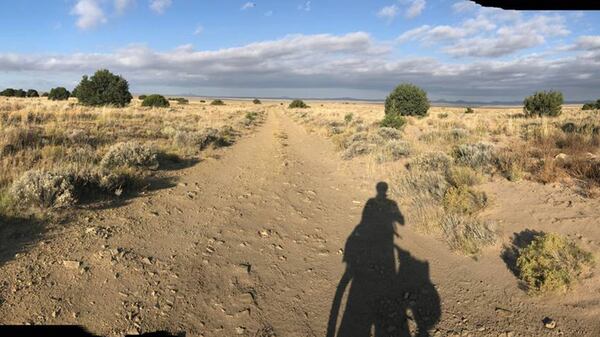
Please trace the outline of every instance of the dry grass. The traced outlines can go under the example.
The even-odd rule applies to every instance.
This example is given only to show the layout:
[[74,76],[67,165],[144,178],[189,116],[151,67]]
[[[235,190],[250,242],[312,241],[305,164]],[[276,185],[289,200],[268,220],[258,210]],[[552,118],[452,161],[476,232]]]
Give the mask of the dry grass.
[[198,155],[210,145],[214,147],[225,146],[234,142],[240,131],[262,120],[262,110],[243,102],[229,102],[224,106],[214,106],[194,100],[188,104],[156,109],[141,107],[139,101],[135,100],[126,108],[103,107],[97,108],[79,106],[75,100],[59,102],[42,98],[36,99],[3,98],[0,102],[0,191],[4,212],[8,212],[8,203],[25,204],[18,199],[29,198],[32,204],[45,207],[64,206],[76,200],[76,191],[81,183],[101,185],[113,192],[126,182],[124,171],[131,169],[131,174],[143,177],[146,170],[155,170],[159,168],[159,162],[168,159],[184,159]]
[[344,159],[360,158],[370,165],[370,169],[387,173],[395,196],[403,205],[410,218],[410,223],[421,231],[442,236],[452,248],[470,255],[479,252],[481,248],[494,242],[496,236],[490,225],[476,214],[488,204],[487,197],[476,189],[476,185],[499,176],[511,181],[527,179],[544,183],[559,182],[583,191],[587,196],[595,196],[590,191],[600,186],[599,135],[600,131],[598,111],[581,111],[581,106],[563,106],[563,115],[553,118],[525,118],[521,107],[475,108],[476,113],[466,113],[463,107],[432,107],[426,118],[407,117],[403,129],[394,131],[392,141],[385,136],[387,130],[380,128],[379,123],[384,116],[382,105],[361,103],[325,103],[309,102],[310,108],[297,111],[287,109],[290,115],[311,130],[331,138]]

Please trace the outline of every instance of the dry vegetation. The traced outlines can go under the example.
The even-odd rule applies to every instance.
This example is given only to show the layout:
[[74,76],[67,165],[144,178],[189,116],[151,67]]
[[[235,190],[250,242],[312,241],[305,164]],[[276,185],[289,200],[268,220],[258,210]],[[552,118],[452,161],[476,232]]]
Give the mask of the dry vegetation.
[[345,160],[360,157],[378,170],[384,170],[389,178],[395,197],[402,203],[412,222],[420,231],[440,236],[453,249],[469,255],[477,255],[483,247],[496,242],[495,226],[478,215],[490,202],[485,194],[477,188],[480,183],[497,179],[519,180],[526,179],[542,183],[561,183],[590,198],[596,197],[600,183],[600,163],[599,156],[600,133],[599,110],[582,111],[580,106],[563,106],[563,113],[557,117],[526,117],[520,107],[478,108],[433,107],[425,117],[405,116],[405,124],[399,130],[381,126],[383,112],[379,105],[340,103],[336,104],[311,104],[312,108],[287,111],[298,121],[330,138],[336,145]]
[[259,108],[251,110],[235,104],[218,107],[199,102],[174,105],[169,108],[144,108],[137,100],[125,108],[101,107],[97,108],[78,105],[75,100],[56,102],[34,98],[3,98],[0,102],[0,215],[13,216],[26,213],[28,209],[45,209],[71,206],[82,201],[102,197],[114,198],[123,194],[140,188],[146,180],[160,170],[182,164],[198,156],[203,150],[232,144],[245,129],[260,121],[263,115]]

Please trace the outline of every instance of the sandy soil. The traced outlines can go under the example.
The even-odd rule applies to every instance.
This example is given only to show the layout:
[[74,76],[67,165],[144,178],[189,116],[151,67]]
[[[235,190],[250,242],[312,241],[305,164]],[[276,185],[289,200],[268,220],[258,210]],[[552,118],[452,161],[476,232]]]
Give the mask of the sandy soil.
[[[440,240],[415,233],[394,202],[375,190],[378,183],[386,180],[357,161],[342,162],[329,141],[309,132],[273,108],[265,124],[230,148],[223,149],[192,167],[170,172],[149,192],[110,209],[82,208],[74,218],[50,225],[41,234],[39,226],[29,224],[2,229],[3,248],[0,257],[0,323],[25,324],[81,324],[96,334],[116,335],[161,330],[184,331],[190,336],[336,336],[409,336],[600,336],[600,279],[593,274],[567,295],[527,296],[501,257],[502,244],[508,242],[513,234],[528,228],[559,231],[580,240],[584,246],[597,253],[600,245],[599,200],[584,199],[559,187],[527,183],[490,182],[483,186],[494,202],[483,215],[500,223],[502,242],[486,250],[478,260],[454,254]],[[557,323],[555,329],[547,329],[541,321],[548,316]]]

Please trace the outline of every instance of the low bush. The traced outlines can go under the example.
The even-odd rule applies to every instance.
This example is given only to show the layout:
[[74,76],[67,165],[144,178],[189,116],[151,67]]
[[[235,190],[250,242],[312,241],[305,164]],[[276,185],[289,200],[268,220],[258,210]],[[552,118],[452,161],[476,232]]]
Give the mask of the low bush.
[[437,171],[446,172],[450,166],[452,162],[452,158],[447,155],[446,153],[437,151],[438,152],[427,152],[422,154],[418,156],[408,163],[409,170],[432,171]]
[[156,170],[159,166],[159,162],[157,158],[158,152],[151,146],[132,141],[118,143],[110,147],[107,153],[103,157],[100,163],[102,167],[108,168],[127,167]]
[[346,124],[350,124],[352,122],[353,118],[353,113],[349,112],[351,113],[346,113],[344,117],[344,121]]
[[253,104],[258,104],[256,105],[261,104],[263,103],[259,100],[259,99],[255,98],[253,101]]
[[540,117],[543,116],[556,116],[560,115],[561,111],[561,107],[563,103],[563,96],[561,92],[553,91],[544,91],[540,92],[536,92],[531,96],[525,98],[523,111],[525,115],[530,117],[536,115]]
[[75,187],[73,183],[74,178],[69,172],[48,172],[41,170],[31,170],[25,172],[21,177],[14,181],[11,187],[11,195],[17,204],[25,206],[35,206],[43,209],[50,208],[57,208],[70,206],[76,203],[75,192]]
[[169,101],[163,96],[158,94],[154,94],[146,97],[142,102],[141,106],[146,107],[156,107],[160,108],[165,107],[169,107],[170,105]]
[[57,87],[50,90],[48,97],[49,100],[68,100],[71,94],[70,93],[66,88],[62,87]]
[[475,255],[479,253],[483,247],[488,246],[496,242],[497,235],[491,223],[485,222],[472,217],[453,213],[447,213],[441,220],[441,226],[445,240],[451,249],[462,252],[467,255]]
[[345,160],[349,160],[355,157],[365,155],[370,153],[374,151],[375,146],[366,142],[355,141],[350,143],[342,154],[342,158]]
[[395,128],[387,127],[381,127],[377,129],[377,134],[383,139],[387,141],[388,140],[398,140],[402,138],[402,132]]
[[189,104],[189,100],[185,98],[181,97],[177,97],[179,98],[169,98],[169,100],[175,101],[179,104],[181,105],[185,105]]
[[148,95],[141,95],[137,97],[139,98],[138,99],[143,101],[147,96]]
[[34,98],[39,97],[39,93],[35,90],[33,89],[29,89],[26,94],[27,97]]
[[214,100],[209,104],[215,106],[221,106],[226,104],[220,99],[216,99]]
[[494,163],[496,168],[502,176],[511,181],[516,181],[521,179],[526,169],[527,163],[527,154],[516,150],[510,149],[504,149],[494,153]]
[[579,278],[586,269],[592,266],[593,262],[593,258],[591,254],[585,251],[566,238],[557,234],[551,233],[544,233],[535,237],[530,244],[519,251],[516,263],[518,272],[520,278],[527,286],[531,293],[539,293],[551,291],[564,291],[568,289],[571,284]]
[[396,114],[386,114],[384,118],[380,123],[380,126],[389,128],[400,129],[406,124],[406,120],[403,116]]
[[472,114],[476,112],[471,108],[471,107],[467,107],[464,113],[467,114]]
[[458,187],[450,187],[446,192],[443,199],[443,203],[444,209],[448,212],[471,215],[481,210],[486,207],[488,202],[486,194],[483,192],[473,190],[467,186],[463,185]]
[[494,156],[493,145],[480,142],[473,144],[462,144],[454,148],[452,155],[454,157],[457,164],[468,166],[475,169],[482,169],[486,168],[493,163]]
[[308,108],[308,104],[307,106],[302,100],[296,99],[297,100],[293,100],[289,105],[289,108]]
[[411,144],[405,141],[399,140],[391,140],[385,143],[378,154],[377,159],[379,163],[387,162],[396,161],[403,157],[409,156],[412,149]]
[[234,143],[236,135],[234,130],[230,127],[226,126],[220,129],[209,128],[199,131],[179,131],[174,134],[173,139],[173,146],[189,148],[196,150],[202,150],[206,148],[210,145],[213,145],[217,147],[228,146]]
[[471,168],[466,166],[450,166],[446,172],[446,178],[451,185],[455,187],[468,186],[468,187],[473,186],[479,183],[481,179],[478,173]]
[[586,103],[583,105],[582,110],[595,110],[600,109],[600,100],[599,98],[596,102],[592,102]]

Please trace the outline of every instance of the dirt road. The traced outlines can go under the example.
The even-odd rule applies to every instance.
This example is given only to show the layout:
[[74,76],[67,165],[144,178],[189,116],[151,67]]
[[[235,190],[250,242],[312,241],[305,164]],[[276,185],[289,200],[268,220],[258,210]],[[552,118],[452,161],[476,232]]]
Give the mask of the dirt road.
[[[485,254],[478,261],[451,253],[443,243],[411,231],[409,221],[393,211],[394,203],[374,188],[383,179],[363,170],[359,163],[341,161],[328,141],[310,133],[280,112],[271,112],[264,125],[231,147],[223,149],[194,166],[167,173],[176,179],[163,182],[162,187],[116,208],[84,209],[74,220],[52,226],[43,237],[0,265],[0,323],[29,324],[81,324],[94,333],[115,335],[161,330],[184,331],[190,336],[324,336],[339,328],[340,336],[367,336],[373,325],[378,336],[409,336],[419,330],[438,336],[488,336],[593,335],[599,325],[576,310],[556,306],[552,299],[530,298],[516,286],[516,280],[499,258],[498,251]],[[557,329],[546,329],[540,321],[548,315],[558,322]],[[374,223],[385,223],[385,229],[372,231]],[[347,271],[343,259],[354,266]]]

